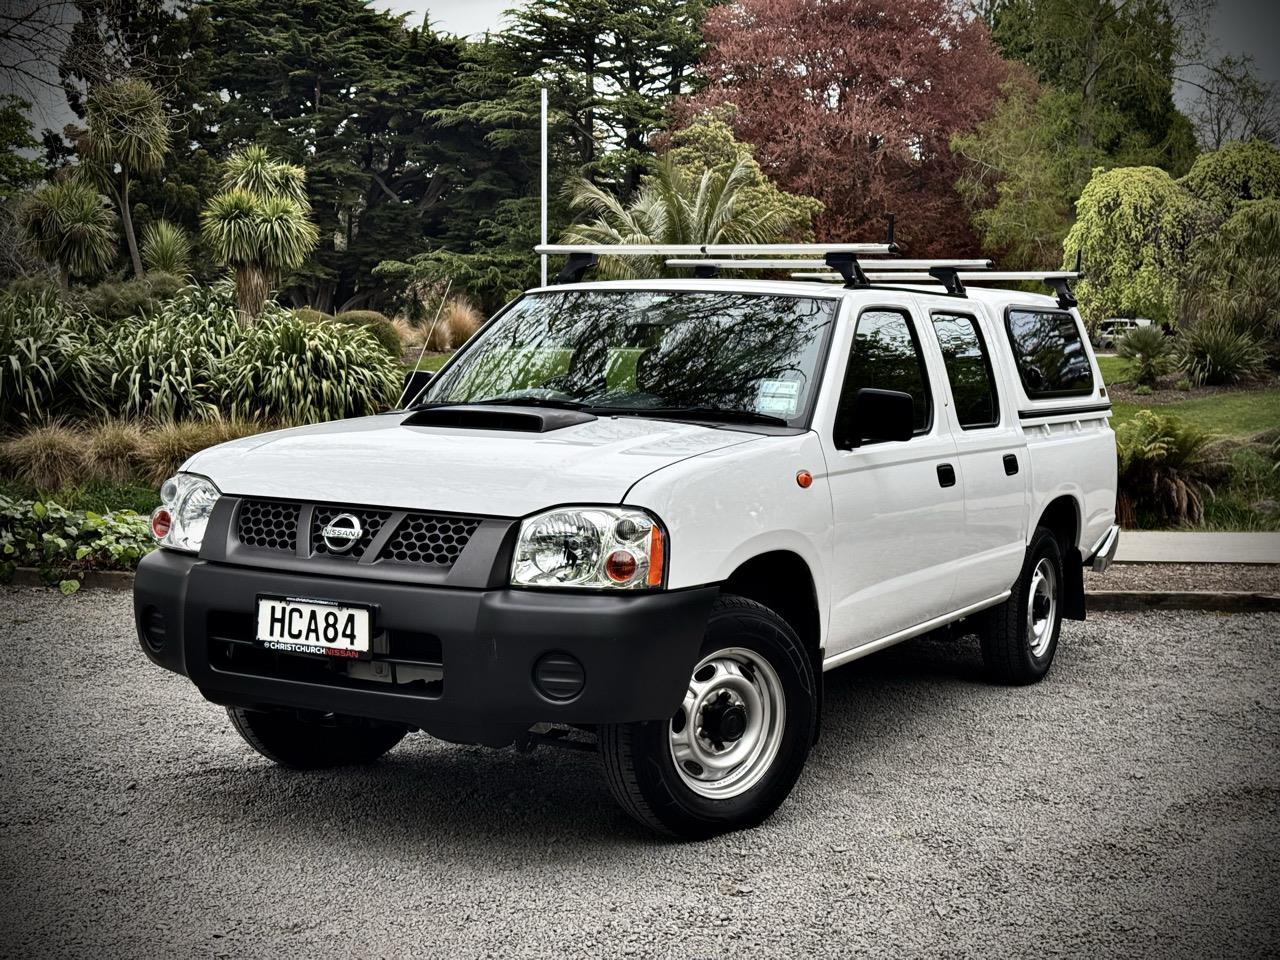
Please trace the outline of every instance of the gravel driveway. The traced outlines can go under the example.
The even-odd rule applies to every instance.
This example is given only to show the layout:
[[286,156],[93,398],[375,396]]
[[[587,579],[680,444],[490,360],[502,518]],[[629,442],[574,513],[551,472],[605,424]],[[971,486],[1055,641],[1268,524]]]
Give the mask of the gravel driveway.
[[546,957],[1105,956],[1273,956],[1280,931],[1276,884],[1280,877],[1280,677],[1277,615],[1111,614],[1067,626],[1053,675],[1036,688],[996,689],[981,682],[973,640],[920,639],[828,675],[823,736],[794,795],[763,828],[695,845],[655,840],[614,808],[592,755],[545,750],[529,755],[452,746],[413,736],[375,767],[320,775],[283,772],[255,756],[185,680],[152,667],[135,647],[126,595],[0,589],[0,954],[29,957]]

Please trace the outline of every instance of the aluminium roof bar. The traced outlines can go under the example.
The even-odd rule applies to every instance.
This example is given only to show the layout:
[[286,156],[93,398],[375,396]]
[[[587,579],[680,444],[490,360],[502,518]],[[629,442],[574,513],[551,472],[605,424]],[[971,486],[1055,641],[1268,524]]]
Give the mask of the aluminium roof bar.
[[[667,266],[694,269],[711,267],[721,269],[794,269],[798,268],[819,269],[827,266],[825,260],[789,259],[724,259],[703,258],[699,259],[669,259],[665,261]],[[865,271],[926,271],[935,267],[947,267],[959,270],[990,270],[993,261],[980,259],[964,260],[909,260],[887,259],[883,260],[864,260],[859,263]]]
[[602,256],[700,256],[769,255],[783,256],[807,254],[821,256],[830,253],[845,253],[886,256],[896,251],[896,245],[888,243],[803,243],[797,244],[540,244],[534,247],[537,254],[568,255],[580,254]]
[[[1001,271],[987,270],[979,271],[959,270],[958,275],[961,280],[978,283],[986,281],[1042,281],[1079,279],[1083,274],[1075,271]],[[905,272],[899,273],[881,271],[881,264],[863,264],[867,269],[867,278],[874,282],[915,283],[941,283],[938,278],[925,272],[915,273]],[[790,273],[794,279],[839,281],[843,279],[840,274],[832,272],[801,272]],[[954,266],[954,264],[939,260],[939,266]]]

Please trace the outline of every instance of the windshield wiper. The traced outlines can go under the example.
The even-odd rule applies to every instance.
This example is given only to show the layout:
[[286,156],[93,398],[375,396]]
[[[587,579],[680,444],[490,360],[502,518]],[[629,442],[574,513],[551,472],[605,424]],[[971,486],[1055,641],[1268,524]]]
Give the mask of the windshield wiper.
[[780,426],[789,426],[789,422],[783,418],[753,411],[709,406],[625,407],[609,407],[593,406],[589,408],[594,412],[612,415],[626,415],[659,419],[684,419]]

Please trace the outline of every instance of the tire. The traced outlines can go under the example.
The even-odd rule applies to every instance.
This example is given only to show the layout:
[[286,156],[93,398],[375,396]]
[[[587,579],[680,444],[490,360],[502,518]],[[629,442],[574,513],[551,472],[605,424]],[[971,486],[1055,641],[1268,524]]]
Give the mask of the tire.
[[268,759],[287,768],[309,770],[371,763],[396,746],[408,731],[402,726],[331,715],[310,719],[291,711],[255,711],[228,706],[227,713],[235,729],[252,748]]
[[[600,752],[612,794],[629,815],[656,831],[684,839],[699,839],[760,824],[782,804],[798,779],[814,739],[818,705],[818,689],[811,660],[794,630],[772,610],[749,599],[726,595],[715,600],[685,702],[670,720],[602,726],[599,731]],[[721,763],[728,772],[721,776],[698,760]],[[705,726],[690,726],[690,712],[700,716]]]
[[1051,530],[1041,527],[1036,530],[1027,551],[1022,570],[1009,598],[1003,603],[983,613],[979,622],[979,634],[983,661],[987,674],[993,681],[1011,685],[1024,685],[1038,682],[1049,672],[1058,644],[1063,612],[1063,592],[1065,580],[1061,548]]

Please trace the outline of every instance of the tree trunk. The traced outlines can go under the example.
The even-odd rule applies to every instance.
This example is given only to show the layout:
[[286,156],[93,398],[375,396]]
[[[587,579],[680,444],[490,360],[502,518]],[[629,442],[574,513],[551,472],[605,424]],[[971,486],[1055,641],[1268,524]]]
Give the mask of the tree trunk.
[[69,268],[65,264],[59,263],[58,268],[59,281],[60,287],[63,293],[69,293],[71,284]]
[[235,278],[237,314],[240,323],[247,326],[253,323],[260,313],[270,293],[270,283],[265,271],[256,264],[242,264],[236,268]]
[[120,199],[120,213],[135,276],[139,279],[144,278],[145,273],[141,260],[135,235],[131,214],[129,196],[129,178],[127,170],[122,169],[121,176]]

